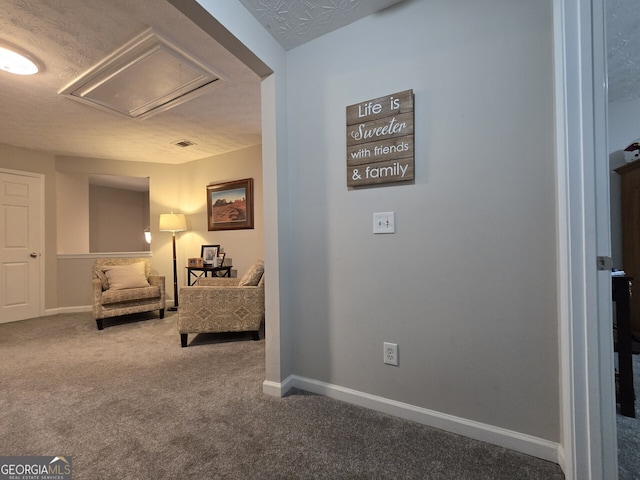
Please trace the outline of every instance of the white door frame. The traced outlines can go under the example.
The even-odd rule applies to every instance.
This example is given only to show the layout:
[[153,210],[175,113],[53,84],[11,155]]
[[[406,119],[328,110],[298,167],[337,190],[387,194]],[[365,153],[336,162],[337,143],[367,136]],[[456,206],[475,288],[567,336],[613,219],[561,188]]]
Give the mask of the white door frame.
[[610,256],[610,245],[606,117],[606,64],[604,28],[604,0],[554,0],[555,111],[556,122],[558,256],[558,287],[560,326],[562,445],[561,458],[567,479],[617,479],[617,455],[611,319],[611,282],[609,272],[598,272],[595,261],[598,255]]
[[39,207],[42,214],[39,219],[38,223],[38,227],[40,231],[39,242],[40,263],[39,274],[39,299],[38,312],[39,316],[45,316],[45,301],[46,297],[45,292],[46,281],[45,280],[46,252],[45,248],[46,244],[45,239],[45,219],[46,215],[45,204],[45,175],[37,173],[1,168],[0,173],[35,178],[39,180],[40,196],[40,203]]

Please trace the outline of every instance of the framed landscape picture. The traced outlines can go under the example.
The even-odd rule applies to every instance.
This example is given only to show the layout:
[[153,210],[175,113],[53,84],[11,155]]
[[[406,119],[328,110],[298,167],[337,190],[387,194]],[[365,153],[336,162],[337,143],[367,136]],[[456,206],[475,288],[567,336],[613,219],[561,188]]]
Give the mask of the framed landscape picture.
[[208,226],[209,231],[221,230],[250,229],[254,229],[253,196],[253,178],[246,179],[210,185],[207,186],[207,204]]

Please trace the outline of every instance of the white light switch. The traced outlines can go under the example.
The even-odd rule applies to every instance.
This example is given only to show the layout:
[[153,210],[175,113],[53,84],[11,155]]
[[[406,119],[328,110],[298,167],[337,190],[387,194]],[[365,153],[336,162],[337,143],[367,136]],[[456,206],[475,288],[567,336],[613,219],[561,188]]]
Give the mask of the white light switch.
[[395,233],[395,212],[380,212],[373,214],[373,234],[391,234]]

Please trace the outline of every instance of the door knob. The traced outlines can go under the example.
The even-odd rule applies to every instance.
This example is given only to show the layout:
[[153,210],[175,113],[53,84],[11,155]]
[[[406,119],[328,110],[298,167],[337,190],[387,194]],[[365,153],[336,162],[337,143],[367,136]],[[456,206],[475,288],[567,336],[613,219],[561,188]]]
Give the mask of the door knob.
[[30,257],[35,258],[39,257],[37,256],[39,255],[35,252],[32,252],[30,255]]

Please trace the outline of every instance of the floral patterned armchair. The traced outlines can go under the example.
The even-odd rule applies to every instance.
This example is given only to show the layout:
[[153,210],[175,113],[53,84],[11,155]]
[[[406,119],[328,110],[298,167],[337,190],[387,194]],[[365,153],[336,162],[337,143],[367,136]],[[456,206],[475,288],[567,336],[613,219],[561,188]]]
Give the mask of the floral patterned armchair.
[[160,319],[164,318],[165,306],[165,276],[151,274],[151,261],[147,258],[105,258],[94,261],[92,282],[93,292],[93,315],[99,330],[103,330],[103,319],[106,318],[136,313],[159,310]]
[[265,313],[264,272],[264,264],[262,260],[258,260],[245,274],[242,278],[199,278],[195,286],[181,287],[179,294],[179,303],[177,327],[180,334],[182,348],[187,346],[188,334],[227,332],[240,332],[247,331],[252,332],[254,340],[259,340],[259,330]]

